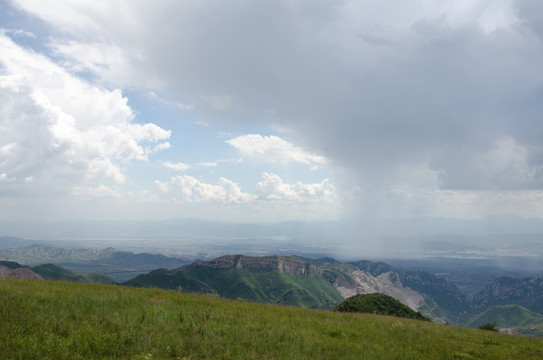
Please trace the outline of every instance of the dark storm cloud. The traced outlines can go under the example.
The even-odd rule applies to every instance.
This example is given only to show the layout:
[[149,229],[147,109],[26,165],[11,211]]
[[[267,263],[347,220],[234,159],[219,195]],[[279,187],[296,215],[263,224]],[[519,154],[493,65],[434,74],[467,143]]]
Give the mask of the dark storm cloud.
[[265,121],[286,125],[295,131],[309,147],[333,160],[335,164],[350,169],[353,182],[371,187],[402,182],[395,170],[401,166],[428,164],[443,189],[525,189],[542,187],[543,128],[541,124],[543,85],[543,4],[537,1],[507,1],[435,2],[371,1],[362,3],[346,1],[238,1],[225,2],[119,2],[125,12],[111,11],[108,5],[89,5],[93,10],[70,3],[66,5],[82,16],[83,21],[76,22],[23,0],[22,6],[64,29],[74,40],[59,51],[76,63],[78,58],[65,49],[92,42],[94,48],[105,44],[117,46],[124,56],[121,65],[107,64],[101,75],[113,84],[158,87],[195,106],[195,116],[209,122],[224,124]]

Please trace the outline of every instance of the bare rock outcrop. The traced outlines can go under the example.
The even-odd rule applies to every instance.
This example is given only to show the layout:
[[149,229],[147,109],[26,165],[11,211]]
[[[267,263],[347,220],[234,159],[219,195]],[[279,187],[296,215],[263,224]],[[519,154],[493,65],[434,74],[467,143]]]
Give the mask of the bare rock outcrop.
[[362,271],[354,271],[351,275],[356,284],[345,284],[337,283],[333,284],[343,297],[347,298],[359,294],[364,294],[379,293],[391,296],[416,311],[425,303],[422,295],[413,289],[403,286],[396,272],[389,272],[381,273],[377,276],[374,276],[368,272]]
[[34,272],[28,267],[10,268],[0,265],[0,278],[19,278],[30,279],[43,280],[43,278],[39,275]]
[[202,266],[216,268],[224,268],[235,267],[241,269],[260,270],[265,271],[276,270],[282,273],[309,276],[322,276],[322,270],[316,266],[305,261],[293,257],[277,256],[278,255],[257,257],[238,255],[226,255],[215,259],[207,261],[202,261],[197,263],[198,266]]

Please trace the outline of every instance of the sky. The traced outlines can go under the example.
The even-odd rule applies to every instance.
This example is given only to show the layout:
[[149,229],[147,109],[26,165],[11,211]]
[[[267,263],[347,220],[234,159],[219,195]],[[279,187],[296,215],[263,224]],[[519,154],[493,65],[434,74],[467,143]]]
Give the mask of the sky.
[[537,0],[363,0],[215,1],[71,0],[0,0],[0,220],[65,220],[69,219],[156,220],[180,217],[241,222],[265,222],[326,219],[447,217],[468,219],[508,213],[524,217],[543,217],[543,2]]

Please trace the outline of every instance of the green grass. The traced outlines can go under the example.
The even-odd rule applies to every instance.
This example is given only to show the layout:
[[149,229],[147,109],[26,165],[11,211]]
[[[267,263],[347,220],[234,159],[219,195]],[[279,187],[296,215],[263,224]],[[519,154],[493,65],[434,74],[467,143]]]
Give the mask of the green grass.
[[7,359],[291,359],[543,359],[543,339],[503,335],[477,330],[459,328],[421,321],[366,314],[348,314],[275,305],[269,305],[154,289],[141,289],[109,285],[6,279],[0,279],[0,358]]
[[484,312],[473,317],[465,326],[474,328],[489,323],[496,323],[496,328],[515,328],[518,334],[543,337],[543,315],[531,311],[519,305],[500,305],[489,308]]
[[476,316],[469,321],[465,326],[474,328],[486,323],[495,322],[497,327],[504,328],[523,326],[543,325],[543,315],[531,311],[519,305],[501,305],[499,306],[495,306]]

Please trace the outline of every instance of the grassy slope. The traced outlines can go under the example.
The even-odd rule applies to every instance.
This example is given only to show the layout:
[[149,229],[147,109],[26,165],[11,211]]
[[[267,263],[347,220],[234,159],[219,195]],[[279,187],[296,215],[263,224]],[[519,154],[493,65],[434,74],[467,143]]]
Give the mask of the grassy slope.
[[543,296],[541,296],[531,301],[527,306],[530,310],[538,313],[543,314]]
[[476,327],[491,322],[496,322],[498,327],[505,328],[521,326],[536,325],[543,325],[543,316],[533,312],[519,305],[503,305],[499,306],[495,306],[476,316],[465,325],[469,327]]
[[330,359],[528,359],[543,358],[543,340],[454,327],[413,320],[366,314],[345,314],[221,299],[209,296],[182,294],[171,291],[78,283],[0,279],[0,355],[6,359],[76,359],[81,358],[150,359]]
[[531,311],[519,305],[503,305],[499,306],[495,306],[476,316],[469,321],[465,326],[474,328],[489,323],[496,323],[496,328],[516,328],[518,333],[536,336],[543,336],[543,315]]

